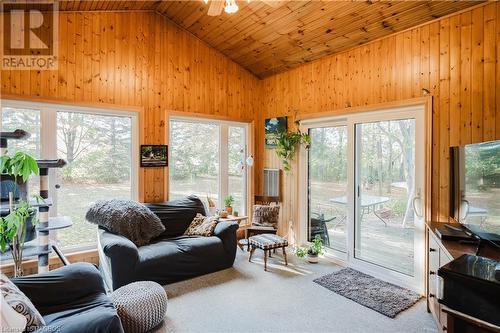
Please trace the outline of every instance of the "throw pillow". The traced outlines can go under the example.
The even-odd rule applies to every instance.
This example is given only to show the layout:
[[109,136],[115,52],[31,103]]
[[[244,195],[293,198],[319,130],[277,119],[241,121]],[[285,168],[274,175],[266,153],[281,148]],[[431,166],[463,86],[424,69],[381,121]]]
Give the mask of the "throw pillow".
[[45,326],[45,322],[42,316],[29,299],[26,295],[19,290],[19,288],[2,273],[0,276],[0,288],[2,296],[6,303],[11,307],[18,313],[22,315],[26,318],[26,325],[25,332],[32,332],[39,328]]
[[202,215],[198,213],[189,226],[183,235],[190,236],[201,236],[208,237],[213,235],[216,226],[218,222],[217,217],[207,217]]
[[254,205],[253,210],[253,214],[252,223],[253,225],[271,227],[277,228],[279,220],[279,211],[280,207],[277,205],[270,206],[268,205]]
[[150,210],[145,206],[137,202],[129,200],[122,200],[115,199],[111,200],[103,200],[95,202],[89,209],[86,214],[87,221],[105,228],[109,231],[123,236],[132,241],[135,245],[140,246],[148,244],[154,238],[160,235],[165,229],[159,218]]
[[22,333],[25,329],[27,324],[27,320],[25,316],[19,313],[12,308],[5,300],[1,292],[0,295],[0,332]]

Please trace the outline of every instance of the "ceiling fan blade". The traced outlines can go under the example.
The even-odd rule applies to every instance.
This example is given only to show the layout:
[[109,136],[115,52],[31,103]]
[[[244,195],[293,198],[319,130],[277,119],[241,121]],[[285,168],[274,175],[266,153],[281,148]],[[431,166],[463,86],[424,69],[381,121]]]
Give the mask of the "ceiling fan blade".
[[281,6],[281,1],[277,0],[260,0],[264,3],[269,6],[273,8],[277,8]]
[[208,10],[207,15],[210,16],[217,16],[221,14],[223,10],[225,2],[225,0],[211,0],[209,9]]

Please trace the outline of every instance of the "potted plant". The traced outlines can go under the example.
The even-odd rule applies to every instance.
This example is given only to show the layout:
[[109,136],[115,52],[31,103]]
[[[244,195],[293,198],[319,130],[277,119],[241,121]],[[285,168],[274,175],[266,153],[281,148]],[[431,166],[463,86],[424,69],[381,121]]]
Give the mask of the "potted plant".
[[[277,133],[276,138],[276,147],[275,151],[278,157],[283,164],[284,171],[291,171],[291,162],[295,155],[297,148],[300,144],[304,144],[307,150],[310,146],[311,142],[311,138],[308,133],[303,133],[299,130],[295,132],[293,131],[284,130]],[[299,122],[295,122],[297,126]]]
[[228,195],[224,200],[225,205],[225,209],[229,215],[231,215],[233,210],[232,205],[234,202],[234,197],[232,195]]
[[[31,156],[23,152],[17,152],[13,157],[6,155],[0,157],[0,171],[4,180],[12,179],[12,184],[9,193],[9,214],[4,217],[0,217],[0,249],[3,254],[8,244],[10,248],[14,262],[14,275],[18,276],[22,275],[22,252],[27,232],[34,232],[34,226],[38,221],[35,217],[36,212],[26,199],[26,185],[31,175],[38,175],[39,171],[38,165],[35,159]],[[14,195],[19,198],[19,202],[14,202]]]
[[306,256],[307,254],[307,258],[308,262],[313,263],[318,263],[319,259],[319,255],[323,254],[324,251],[323,242],[320,236],[316,235],[311,244],[307,247],[298,247],[295,249],[295,253],[298,257],[302,258]]

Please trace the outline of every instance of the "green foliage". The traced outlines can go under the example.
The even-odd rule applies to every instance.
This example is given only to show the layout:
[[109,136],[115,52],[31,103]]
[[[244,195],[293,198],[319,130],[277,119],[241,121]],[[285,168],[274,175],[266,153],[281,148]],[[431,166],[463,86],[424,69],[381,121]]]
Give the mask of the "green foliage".
[[391,209],[394,214],[395,215],[401,217],[406,211],[406,201],[404,200],[399,199],[395,198],[391,198],[393,199],[386,205]]
[[231,207],[235,200],[233,196],[231,195],[229,195],[224,198],[225,207]]
[[295,255],[298,257],[302,258],[306,256],[307,254],[307,249],[302,247],[297,247],[295,250]]
[[66,167],[58,171],[65,181],[76,183],[118,183],[130,180],[131,150],[131,123],[129,118],[109,116],[94,115],[66,112],[60,112],[58,116],[58,138],[62,143],[59,149],[59,155],[68,162]]
[[[27,201],[22,200],[17,203],[15,208],[5,217],[0,218],[0,248],[1,252],[4,252],[7,245],[19,234],[21,245],[24,241],[25,233],[25,221],[35,212],[31,206]],[[10,175],[16,178],[21,177],[23,182],[27,182],[30,176],[39,174],[39,168],[35,159],[29,154],[20,151],[11,156],[5,155],[0,157],[0,169],[1,173]],[[20,234],[19,233],[19,229],[22,229]]]
[[307,247],[296,247],[295,252],[296,256],[302,258],[306,256],[306,254],[313,255],[320,255],[324,253],[324,249],[323,242],[320,236],[316,235],[311,244]]
[[347,127],[343,126],[313,128],[308,131],[311,137],[311,147],[309,150],[309,170],[311,179],[328,182],[339,182],[347,179]]
[[[169,173],[172,180],[182,180],[186,182],[192,181],[203,176],[217,176],[219,169],[219,130],[217,125],[201,123],[192,123],[185,121],[179,121],[175,120],[170,122],[170,152],[171,156]],[[232,160],[230,155],[230,161]]]
[[486,186],[488,181],[488,176],[496,175],[500,174],[500,154],[498,154],[498,148],[499,144],[495,142],[490,143],[486,143],[479,146],[475,145],[467,146],[465,148],[465,157],[466,183],[468,188],[483,192],[487,191],[489,186]]
[[309,247],[308,252],[308,254],[314,255],[318,255],[323,254],[323,242],[320,236],[318,235],[316,235],[312,243]]
[[283,165],[285,171],[290,171],[291,167],[291,161],[294,159],[297,148],[300,144],[304,144],[306,149],[309,149],[311,142],[311,138],[308,133],[303,133],[299,131],[296,132],[284,130],[277,133],[276,136],[276,147],[275,151],[278,158],[282,161]]
[[1,173],[7,174],[15,177],[16,178],[21,177],[24,182],[28,180],[31,175],[39,175],[39,170],[38,165],[35,159],[30,155],[26,153],[18,151],[15,155],[11,157],[6,155],[0,157],[0,167]]
[[[31,206],[27,201],[20,201],[16,207],[5,217],[0,218],[0,249],[2,253],[5,251],[7,244],[11,243],[18,234],[19,230],[22,228],[20,235],[20,243],[23,244],[26,233],[26,220],[34,214],[34,210]],[[33,215],[32,221],[33,225],[38,224],[38,220]]]

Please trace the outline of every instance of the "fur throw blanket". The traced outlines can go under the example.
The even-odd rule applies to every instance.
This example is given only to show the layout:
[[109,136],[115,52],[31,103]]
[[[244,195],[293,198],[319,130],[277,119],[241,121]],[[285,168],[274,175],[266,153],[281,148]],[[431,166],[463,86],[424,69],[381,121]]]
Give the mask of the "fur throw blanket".
[[166,230],[158,217],[150,209],[139,203],[134,201],[113,199],[114,200],[101,200],[94,203],[88,210],[86,214],[86,218],[89,222],[105,228],[109,231],[118,234],[127,238],[138,246],[146,245],[153,239]]

